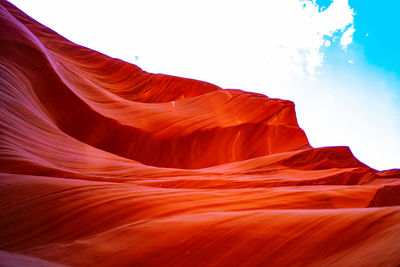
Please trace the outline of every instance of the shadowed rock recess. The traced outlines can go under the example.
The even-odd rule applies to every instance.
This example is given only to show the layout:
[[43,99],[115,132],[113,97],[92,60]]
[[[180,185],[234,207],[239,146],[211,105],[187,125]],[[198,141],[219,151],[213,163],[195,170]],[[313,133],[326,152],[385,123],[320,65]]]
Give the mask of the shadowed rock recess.
[[29,17],[5,0],[0,0],[0,266],[13,266],[266,266],[395,266],[400,263],[400,169],[379,172],[358,161],[347,147],[311,148],[304,131],[298,127],[293,102],[239,90],[223,89],[205,82],[159,74],[147,73],[136,66],[72,43]]

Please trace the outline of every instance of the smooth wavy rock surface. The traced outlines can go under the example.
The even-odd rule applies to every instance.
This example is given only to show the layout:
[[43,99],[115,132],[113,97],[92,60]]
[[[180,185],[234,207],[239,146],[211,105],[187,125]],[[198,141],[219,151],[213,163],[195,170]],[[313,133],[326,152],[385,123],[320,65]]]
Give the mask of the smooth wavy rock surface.
[[136,66],[74,44],[35,21],[4,0],[0,0],[0,262],[1,266],[302,266],[397,266],[400,262],[400,169],[379,172],[359,162],[347,147],[311,148],[304,132],[298,126],[293,103],[239,90],[222,89],[206,82],[145,72]]

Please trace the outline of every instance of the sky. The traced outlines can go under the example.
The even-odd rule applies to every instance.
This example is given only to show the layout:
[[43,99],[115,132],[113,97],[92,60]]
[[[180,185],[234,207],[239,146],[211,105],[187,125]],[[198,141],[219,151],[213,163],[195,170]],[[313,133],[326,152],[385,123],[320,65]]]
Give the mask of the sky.
[[211,82],[223,88],[232,88],[261,93],[271,97],[295,101],[297,117],[300,127],[304,129],[312,146],[349,146],[355,156],[364,163],[378,170],[400,168],[400,65],[399,32],[400,22],[396,13],[400,8],[400,0],[388,0],[384,2],[359,0],[289,0],[271,1],[205,0],[201,1],[187,0],[108,1],[100,0],[94,1],[11,0],[16,6],[35,19],[76,43],[137,65],[147,72],[168,74]]

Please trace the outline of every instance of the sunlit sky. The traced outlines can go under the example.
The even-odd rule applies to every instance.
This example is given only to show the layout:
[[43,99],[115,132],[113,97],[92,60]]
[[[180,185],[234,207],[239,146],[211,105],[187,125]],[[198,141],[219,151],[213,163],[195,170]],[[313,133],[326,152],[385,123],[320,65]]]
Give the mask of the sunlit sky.
[[72,41],[109,55],[135,64],[149,72],[162,73],[208,81],[224,88],[232,88],[261,93],[271,97],[295,101],[298,121],[314,147],[343,145],[349,146],[357,158],[366,164],[378,170],[400,167],[400,62],[399,35],[400,21],[397,13],[400,9],[400,1],[330,0],[311,1],[305,0],[254,1],[218,0],[125,1],[121,0],[99,1],[11,0],[15,5],[32,17]]

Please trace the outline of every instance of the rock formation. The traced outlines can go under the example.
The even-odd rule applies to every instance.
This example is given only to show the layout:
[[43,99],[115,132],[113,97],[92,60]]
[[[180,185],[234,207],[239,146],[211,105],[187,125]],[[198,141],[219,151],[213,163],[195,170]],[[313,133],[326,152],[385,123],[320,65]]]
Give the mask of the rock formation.
[[0,0],[0,251],[0,265],[145,266],[293,266],[302,265],[325,266],[394,266],[400,262],[400,170],[379,172],[358,161],[347,147],[311,148],[304,131],[298,127],[293,102],[239,90],[223,89],[205,82],[159,74],[148,73],[136,66],[72,43],[34,20],[6,1]]

